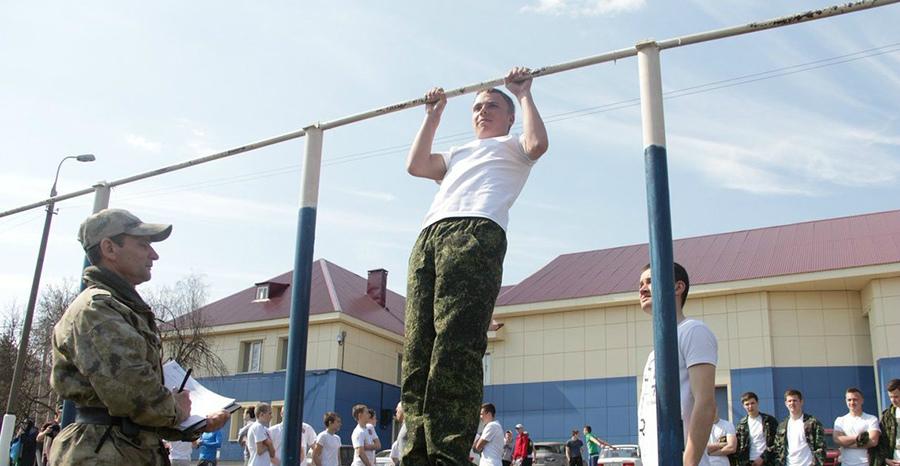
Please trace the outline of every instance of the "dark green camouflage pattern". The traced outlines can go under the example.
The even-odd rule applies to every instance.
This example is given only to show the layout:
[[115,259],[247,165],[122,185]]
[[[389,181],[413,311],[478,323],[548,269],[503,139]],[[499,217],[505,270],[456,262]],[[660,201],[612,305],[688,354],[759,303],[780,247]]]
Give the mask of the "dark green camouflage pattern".
[[108,439],[104,441],[99,453],[94,452],[108,426],[91,424],[71,424],[61,431],[52,444],[50,457],[53,465],[106,464],[156,465],[168,463],[167,457],[159,450],[161,438],[182,439],[184,435],[174,429],[178,415],[174,399],[169,389],[164,386],[161,365],[161,342],[153,313],[133,288],[112,272],[96,267],[88,267],[84,278],[89,287],[73,301],[54,328],[52,344],[53,355],[51,384],[60,396],[84,407],[106,408],[112,416],[125,417],[145,428],[132,438],[121,432],[119,427],[112,428]]
[[880,427],[881,433],[877,446],[869,449],[869,461],[870,465],[879,466],[883,466],[886,464],[885,459],[893,459],[897,436],[896,407],[892,405],[883,411],[880,420]]
[[[821,422],[817,420],[813,415],[803,413],[803,421],[806,440],[813,455],[814,461],[814,466],[823,466],[826,455],[826,449],[824,428]],[[787,433],[787,426],[790,416],[788,416],[779,424],[775,436],[775,444],[776,460],[778,465],[782,465],[786,464],[788,448],[786,439]]]
[[[778,425],[778,421],[773,416],[760,412],[759,415],[762,419],[763,429],[763,434],[766,440],[766,449],[762,455],[764,466],[776,466],[775,437]],[[737,460],[737,464],[742,466],[747,465],[750,461],[750,442],[751,440],[748,421],[749,415],[741,419],[736,428],[737,446],[737,450],[734,455]]]
[[405,410],[408,435],[402,458],[402,465],[469,465],[468,455],[479,421],[478,415],[483,395],[483,372],[482,361],[487,345],[487,333],[502,280],[502,265],[506,249],[506,239],[504,230],[491,220],[479,218],[454,218],[440,221],[425,228],[418,238],[410,258],[405,320],[405,343],[402,368],[401,397]]

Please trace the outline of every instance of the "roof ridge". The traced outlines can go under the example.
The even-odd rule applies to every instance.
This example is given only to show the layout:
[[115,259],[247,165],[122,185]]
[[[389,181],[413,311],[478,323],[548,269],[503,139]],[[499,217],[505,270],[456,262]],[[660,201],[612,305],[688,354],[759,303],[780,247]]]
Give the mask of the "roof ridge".
[[329,262],[324,259],[319,259],[320,264],[327,291],[335,311],[339,312],[343,312],[330,272],[328,269]]

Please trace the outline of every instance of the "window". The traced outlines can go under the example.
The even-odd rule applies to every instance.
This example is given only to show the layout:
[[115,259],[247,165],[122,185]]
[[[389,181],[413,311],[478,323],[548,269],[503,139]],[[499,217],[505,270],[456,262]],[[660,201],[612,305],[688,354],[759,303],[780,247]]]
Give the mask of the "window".
[[273,426],[277,424],[282,422],[283,418],[284,410],[284,401],[274,401],[271,403],[272,411],[272,419],[269,426]]
[[277,370],[286,370],[287,365],[288,353],[288,337],[280,337],[278,340],[278,353]]
[[240,372],[261,372],[261,366],[262,340],[258,340],[254,341],[241,342],[241,361]]
[[265,284],[257,287],[255,301],[263,301],[269,299],[269,285]]
[[491,361],[491,353],[487,352],[484,356],[482,361],[483,365],[483,385],[491,385],[491,370],[492,366]]

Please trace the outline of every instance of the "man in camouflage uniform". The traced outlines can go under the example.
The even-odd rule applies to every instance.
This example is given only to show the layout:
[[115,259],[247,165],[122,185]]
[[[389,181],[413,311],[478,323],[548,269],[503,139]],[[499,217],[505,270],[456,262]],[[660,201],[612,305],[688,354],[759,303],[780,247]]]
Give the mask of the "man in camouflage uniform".
[[[53,356],[51,384],[59,395],[76,403],[76,420],[58,434],[51,448],[50,463],[54,465],[168,465],[168,456],[162,448],[161,438],[189,441],[200,433],[184,434],[174,428],[189,415],[191,405],[188,392],[175,393],[176,388],[164,386],[161,364],[161,342],[155,316],[134,287],[150,279],[152,264],[158,257],[150,242],[165,240],[171,232],[171,225],[147,224],[125,210],[107,209],[90,217],[81,224],[79,239],[93,265],[85,269],[83,279],[88,286],[71,304],[55,327],[52,340]],[[206,430],[215,431],[223,426],[228,414],[223,411],[208,417]]]
[[426,94],[426,117],[411,147],[407,161],[407,170],[411,175],[436,180],[440,185],[410,257],[409,265],[401,397],[405,409],[408,437],[401,464],[414,466],[467,464],[469,448],[477,427],[483,385],[482,360],[487,344],[487,332],[502,279],[502,264],[506,249],[506,228],[509,209],[524,186],[532,166],[548,147],[546,130],[531,96],[531,72],[524,68],[513,68],[506,77],[506,87],[518,100],[523,112],[523,131],[520,136],[508,135],[514,120],[515,105],[511,98],[497,88],[479,92],[472,107],[472,120],[476,137],[474,141],[444,153],[432,153],[432,144],[446,100],[443,90],[436,87]]
[[[802,393],[798,390],[790,389],[785,392],[785,404],[789,411],[789,415],[779,424],[775,436],[775,451],[778,465],[793,466],[823,466],[826,456],[826,449],[824,427],[814,416],[804,413],[802,409],[803,405]],[[809,449],[809,463],[796,465],[790,459],[790,452],[797,450],[799,446],[789,444],[788,437],[789,421],[797,421],[802,419],[802,426],[806,445],[803,447]]]
[[[739,466],[776,466],[775,449],[775,434],[778,426],[778,422],[775,417],[759,411],[758,396],[752,392],[745,392],[741,398],[742,404],[748,415],[742,418],[737,425],[736,432],[738,444],[737,450],[734,456]],[[750,429],[750,419],[755,423],[761,424],[760,438],[756,438],[751,434],[758,429]],[[751,459],[751,446],[756,439],[758,445],[752,448],[755,458]],[[760,451],[759,446],[765,446]]]
[[869,450],[869,454],[870,464],[877,466],[900,466],[900,444],[898,444],[898,414],[900,414],[900,379],[891,379],[886,386],[891,405],[883,411],[880,420],[881,435],[877,446]]

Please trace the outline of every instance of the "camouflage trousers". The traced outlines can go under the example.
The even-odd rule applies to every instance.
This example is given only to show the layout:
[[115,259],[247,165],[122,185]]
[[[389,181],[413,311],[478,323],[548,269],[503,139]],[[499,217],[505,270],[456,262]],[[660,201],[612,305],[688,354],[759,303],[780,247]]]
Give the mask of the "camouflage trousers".
[[119,427],[113,427],[100,448],[99,452],[94,453],[107,429],[106,425],[84,424],[72,423],[59,433],[52,443],[50,455],[50,465],[55,466],[89,465],[106,466],[126,465],[131,466],[169,466],[168,455],[163,451],[159,436],[154,433],[142,431],[135,437],[129,437],[122,433]]
[[491,220],[480,218],[453,218],[440,221],[425,228],[418,237],[409,261],[408,284],[405,317],[405,338],[401,382],[401,399],[404,406],[408,436],[401,462],[407,466],[446,465],[469,465],[468,456],[477,428],[483,393],[483,372],[482,361],[487,345],[487,333],[501,284],[502,265],[506,250],[505,230]]

